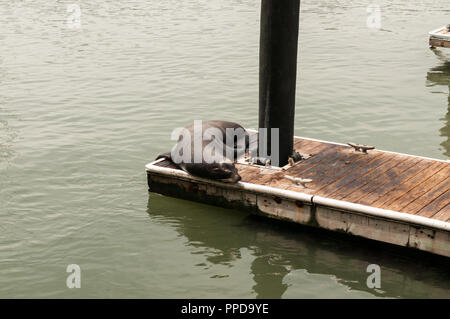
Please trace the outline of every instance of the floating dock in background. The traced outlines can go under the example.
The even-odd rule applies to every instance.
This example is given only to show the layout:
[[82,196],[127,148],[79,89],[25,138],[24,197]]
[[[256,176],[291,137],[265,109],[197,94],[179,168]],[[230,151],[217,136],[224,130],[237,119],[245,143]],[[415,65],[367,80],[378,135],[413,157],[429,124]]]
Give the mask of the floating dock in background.
[[444,26],[444,27],[439,28],[430,32],[429,33],[430,38],[429,39],[429,45],[432,47],[441,47],[450,48],[450,30],[448,26]]
[[[282,168],[260,166],[240,161],[236,165],[242,178],[240,183],[230,184],[194,177],[177,168],[169,160],[161,159],[146,165],[149,188],[151,192],[226,207],[245,209],[260,214],[301,224],[349,234],[396,245],[413,248],[439,255],[450,257],[450,162],[447,161],[377,150],[370,150],[366,153],[358,151],[347,145],[299,137],[294,137],[294,147],[296,152],[310,155],[300,161]],[[305,180],[309,183],[302,185],[300,181]]]

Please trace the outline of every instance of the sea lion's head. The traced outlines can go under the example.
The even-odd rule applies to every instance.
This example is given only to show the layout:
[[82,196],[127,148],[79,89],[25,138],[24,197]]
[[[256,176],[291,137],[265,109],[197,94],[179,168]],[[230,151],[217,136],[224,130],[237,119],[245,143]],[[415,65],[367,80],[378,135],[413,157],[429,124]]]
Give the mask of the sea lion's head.
[[196,176],[228,183],[235,183],[241,180],[241,177],[238,173],[238,171],[234,164],[234,163],[226,161],[226,162],[205,163],[201,163],[195,164],[196,163],[182,164],[181,166],[184,170],[193,175]]
[[216,179],[223,182],[230,183],[236,183],[241,180],[241,176],[239,174],[237,169],[233,163],[224,162],[222,163],[216,163],[215,165],[212,169],[213,174],[216,176],[211,179]]

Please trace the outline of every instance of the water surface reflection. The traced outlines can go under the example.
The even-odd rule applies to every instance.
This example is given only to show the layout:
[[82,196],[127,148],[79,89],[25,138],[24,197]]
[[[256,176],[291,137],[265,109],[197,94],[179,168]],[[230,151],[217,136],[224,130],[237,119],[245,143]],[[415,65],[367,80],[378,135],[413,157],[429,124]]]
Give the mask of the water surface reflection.
[[[252,252],[251,272],[254,282],[253,290],[257,298],[304,297],[309,289],[314,289],[313,285],[309,286],[305,280],[294,276],[292,280],[287,280],[287,275],[302,272],[304,276],[325,275],[334,280],[336,285],[344,285],[348,291],[360,292],[358,297],[366,295],[371,296],[413,298],[421,297],[432,298],[450,297],[450,274],[434,261],[427,261],[414,255],[407,255],[390,246],[357,242],[326,233],[314,231],[301,227],[254,217],[241,212],[150,194],[148,205],[148,212],[151,217],[169,225],[188,240],[186,246],[200,248],[204,248],[205,263],[222,264],[232,267],[235,261],[241,258],[241,249],[246,248]],[[382,271],[382,286],[380,290],[369,289],[366,285],[367,274],[366,269],[370,263],[380,264]],[[322,297],[330,297],[325,290]]]
[[444,54],[438,49],[432,49],[441,62],[441,64],[430,69],[430,70],[427,74],[427,86],[448,86],[449,90],[449,94],[447,108],[447,112],[443,120],[445,125],[440,129],[440,135],[446,139],[440,144],[444,150],[443,154],[450,158],[450,62]]

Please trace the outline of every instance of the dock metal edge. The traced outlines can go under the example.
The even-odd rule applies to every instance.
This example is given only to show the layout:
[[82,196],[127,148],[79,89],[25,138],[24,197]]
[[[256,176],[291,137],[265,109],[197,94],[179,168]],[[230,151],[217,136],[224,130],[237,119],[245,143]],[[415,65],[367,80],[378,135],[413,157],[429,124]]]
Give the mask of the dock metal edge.
[[450,34],[444,34],[440,32],[446,28],[446,26],[442,27],[434,30],[430,32],[429,33],[429,44],[431,48],[441,47],[446,48],[450,48]]
[[[340,232],[401,246],[414,248],[450,258],[450,223],[420,216],[362,205],[303,193],[243,182],[232,184],[213,181],[192,176],[181,170],[154,165],[163,160],[161,159],[145,165],[149,181],[150,191],[170,196],[177,197],[228,207],[240,207],[269,217]],[[182,190],[175,190],[178,186]]]
[[219,186],[223,188],[236,189],[259,193],[272,196],[277,196],[296,201],[308,202],[314,204],[326,206],[352,212],[379,217],[406,223],[414,224],[420,226],[425,226],[450,232],[450,223],[429,218],[396,211],[382,209],[364,205],[313,195],[266,186],[253,184],[244,182],[240,182],[233,184],[204,179],[192,176],[181,170],[156,166],[155,164],[163,159],[145,165],[147,172],[152,172],[188,180],[201,182]]
[[442,27],[436,29],[429,32],[429,36],[434,38],[437,39],[446,41],[450,41],[450,34],[445,34],[439,33],[443,30],[446,29],[446,26],[442,26]]

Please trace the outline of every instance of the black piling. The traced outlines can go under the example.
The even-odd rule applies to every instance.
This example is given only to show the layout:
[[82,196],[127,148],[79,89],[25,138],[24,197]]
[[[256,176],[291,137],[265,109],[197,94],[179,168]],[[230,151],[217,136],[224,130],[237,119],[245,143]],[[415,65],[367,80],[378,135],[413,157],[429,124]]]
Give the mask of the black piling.
[[294,126],[297,61],[298,34],[299,24],[300,0],[261,0],[261,11],[260,48],[259,103],[259,128],[268,128],[267,149],[269,156],[275,148],[271,143],[270,128],[279,128],[279,165],[282,166],[288,163],[288,159],[293,153],[293,142]]

